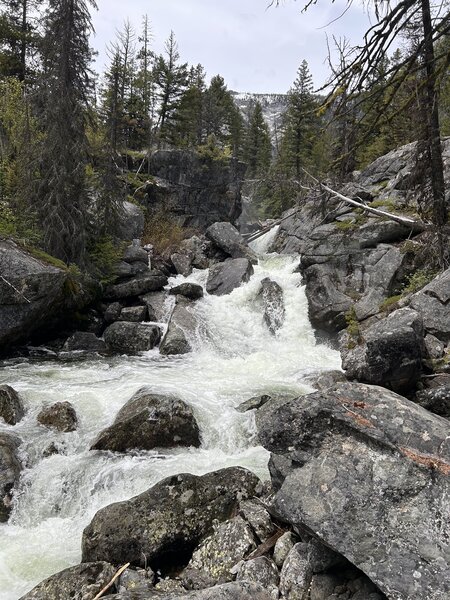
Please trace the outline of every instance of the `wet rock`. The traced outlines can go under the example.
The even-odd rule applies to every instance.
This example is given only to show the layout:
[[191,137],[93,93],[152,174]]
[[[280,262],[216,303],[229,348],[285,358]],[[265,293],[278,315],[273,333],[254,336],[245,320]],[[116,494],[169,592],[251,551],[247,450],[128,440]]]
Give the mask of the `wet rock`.
[[140,239],[143,233],[145,222],[145,216],[143,211],[140,207],[133,203],[126,201],[123,204],[123,210],[119,216],[119,235],[121,239],[130,241],[136,239]]
[[172,295],[181,295],[189,299],[194,300],[199,299],[203,297],[203,288],[199,285],[194,283],[186,282],[169,289],[169,293]]
[[275,529],[270,516],[263,504],[259,501],[254,499],[255,500],[246,500],[242,502],[239,507],[239,513],[245,520],[248,523],[260,542],[264,542],[274,533]]
[[122,309],[119,317],[119,321],[134,322],[141,322],[146,320],[148,312],[146,306],[134,306],[130,307],[126,307]]
[[161,332],[158,326],[149,324],[125,322],[114,322],[104,331],[104,339],[109,349],[116,352],[121,352],[127,354],[136,354],[140,352],[149,350],[156,346],[159,342],[161,337]]
[[425,332],[433,335],[441,341],[446,343],[450,342],[450,312],[449,308],[450,296],[450,269],[448,269],[437,277],[430,283],[412,297],[410,304],[411,307],[422,315]]
[[416,393],[415,400],[422,407],[438,415],[448,418],[450,418],[450,383],[437,388],[423,390]]
[[66,454],[67,452],[67,448],[65,444],[59,441],[52,441],[43,452],[42,454],[43,458],[47,458],[56,454]]
[[42,408],[37,417],[38,422],[48,428],[54,429],[63,432],[70,432],[76,430],[78,423],[76,412],[72,404],[66,401],[67,402],[58,402],[50,406]]
[[140,246],[135,244],[132,244],[125,249],[123,256],[123,260],[128,263],[133,263],[140,262],[148,265],[148,255],[147,251]]
[[193,268],[192,264],[193,258],[193,253],[187,250],[176,252],[170,255],[171,262],[177,273],[182,275],[186,277],[192,273]]
[[145,387],[138,390],[119,412],[113,424],[101,432],[91,446],[91,450],[106,450],[122,452],[132,449],[150,450],[156,447],[199,446],[200,440],[199,429],[191,408],[183,401],[172,396],[166,396],[152,393],[151,388]]
[[14,435],[0,432],[0,523],[7,521],[11,510],[12,496],[13,488],[19,479],[22,468],[18,453],[21,442],[20,438]]
[[271,396],[266,394],[261,395],[253,397],[243,402],[235,408],[239,412],[244,413],[251,410],[258,409],[271,400]]
[[305,546],[303,543],[297,543],[290,551],[283,564],[280,575],[280,582],[279,589],[284,598],[288,600],[303,600],[310,584],[312,574],[308,562]]
[[164,355],[177,355],[187,353],[191,351],[191,344],[189,340],[194,337],[197,326],[197,321],[190,309],[191,302],[182,296],[179,297],[171,315],[166,333],[160,345],[160,353]]
[[219,263],[210,268],[206,288],[208,293],[216,295],[224,295],[228,294],[243,283],[248,282],[254,271],[252,265],[248,259],[244,258],[237,259],[229,259],[222,263]]
[[167,277],[158,270],[152,270],[147,273],[139,275],[128,281],[109,286],[105,291],[104,298],[108,300],[118,300],[126,298],[138,297],[138,296],[149,292],[162,290],[168,281]]
[[258,262],[256,254],[249,248],[244,239],[236,228],[230,222],[216,222],[206,229],[206,235],[211,241],[228,255],[234,258],[246,258],[255,265]]
[[286,532],[278,539],[275,545],[274,549],[273,558],[276,565],[281,568],[283,564],[290,552],[294,546],[298,541],[297,536],[291,532]]
[[121,311],[123,307],[119,302],[114,302],[107,305],[104,314],[104,319],[106,323],[111,323],[116,321],[119,319]]
[[112,565],[105,562],[90,562],[71,567],[53,575],[39,584],[29,592],[23,596],[20,600],[60,600],[64,599],[83,600],[92,600],[100,591],[113,577],[116,571]]
[[345,375],[342,371],[334,370],[319,373],[315,373],[308,376],[305,379],[307,383],[319,391],[323,391],[331,387],[337,383],[344,382],[348,381]]
[[195,570],[205,574],[215,584],[233,580],[231,569],[240,561],[250,554],[256,547],[256,541],[253,533],[249,526],[242,517],[238,516],[228,521],[218,524],[211,535],[207,537],[193,553],[188,569]]
[[141,296],[140,299],[147,307],[149,316],[149,320],[159,323],[164,323],[168,321],[171,311],[166,304],[167,294],[163,291],[161,292],[154,292]]
[[273,561],[266,557],[260,557],[249,560],[242,563],[237,574],[237,581],[244,580],[260,584],[268,591],[272,598],[278,599],[279,573],[277,567]]
[[25,411],[22,399],[14,389],[8,385],[0,385],[0,417],[7,425],[15,425],[25,416]]
[[257,477],[245,469],[232,467],[207,474],[201,477],[185,474],[168,477],[145,492],[127,501],[112,504],[98,511],[83,533],[82,554],[84,561],[107,560],[115,564],[130,562],[136,566],[150,565],[152,569],[164,569],[184,565],[201,539],[210,533],[214,520],[223,521],[231,516],[239,501],[255,495],[259,482]]
[[346,558],[369,577],[387,597],[402,600],[413,598],[428,598],[443,600],[450,594],[450,583],[448,579],[448,541],[444,529],[435,526],[445,512],[450,491],[450,448],[448,444],[448,421],[383,388],[359,384],[338,384],[325,392],[318,392],[298,398],[281,406],[276,412],[263,415],[267,421],[259,420],[260,440],[267,449],[294,461],[296,466],[288,473],[274,499],[272,511],[279,518],[297,528],[311,532],[327,546]]
[[212,587],[208,589],[196,590],[180,594],[180,592],[164,593],[156,592],[150,595],[149,592],[139,593],[126,592],[119,594],[108,596],[108,600],[174,600],[181,598],[184,600],[273,600],[267,591],[259,584],[246,581],[240,581],[238,582],[232,582]]
[[264,320],[268,327],[270,332],[273,334],[282,327],[285,318],[284,295],[281,286],[269,278],[264,278],[261,282],[261,288],[259,293],[262,297],[264,308]]
[[374,324],[363,333],[363,342],[352,347],[349,343],[348,337],[344,337],[341,345],[342,365],[348,379],[387,387],[398,392],[406,392],[414,388],[421,375],[423,351],[423,324],[421,315],[415,311],[408,308],[403,308],[395,311],[384,319]]
[[105,353],[107,349],[105,342],[93,333],[87,332],[76,332],[68,338],[64,344],[63,349],[65,351],[82,351],[90,353]]

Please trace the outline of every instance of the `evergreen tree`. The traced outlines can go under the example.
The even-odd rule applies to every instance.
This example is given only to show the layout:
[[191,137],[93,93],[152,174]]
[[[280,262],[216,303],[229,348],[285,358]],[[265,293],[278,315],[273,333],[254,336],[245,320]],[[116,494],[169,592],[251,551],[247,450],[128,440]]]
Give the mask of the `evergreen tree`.
[[0,0],[0,5],[2,9],[0,16],[0,76],[16,76],[20,81],[24,81],[30,75],[29,62],[29,58],[30,50],[36,51],[39,38],[35,29],[31,23],[30,18],[30,13],[32,10],[36,11],[42,3],[40,0]]
[[201,64],[190,68],[188,80],[188,87],[181,97],[174,119],[176,124],[173,133],[171,141],[173,145],[182,147],[193,148],[199,145],[203,142],[203,124],[205,93],[205,72]]
[[241,152],[242,137],[243,129],[243,119],[222,77],[218,75],[212,78],[209,86],[205,93],[204,118],[204,135],[206,138],[212,135],[219,145],[223,148],[227,146],[232,150],[233,155],[239,157]]
[[243,160],[248,164],[247,173],[247,177],[252,178],[266,174],[270,165],[272,152],[269,129],[264,119],[261,103],[256,101],[251,112],[245,138],[243,154]]
[[[68,263],[84,264],[86,248],[88,195],[86,181],[86,170],[88,146],[85,130],[88,100],[91,89],[89,65],[91,60],[91,51],[89,45],[89,35],[93,29],[86,0],[49,0],[49,6],[45,21],[45,35],[43,49],[43,64],[44,70],[42,84],[43,108],[40,120],[45,136],[39,159],[41,176],[35,201],[43,233],[44,248],[50,253]],[[94,6],[93,0],[88,1]]]

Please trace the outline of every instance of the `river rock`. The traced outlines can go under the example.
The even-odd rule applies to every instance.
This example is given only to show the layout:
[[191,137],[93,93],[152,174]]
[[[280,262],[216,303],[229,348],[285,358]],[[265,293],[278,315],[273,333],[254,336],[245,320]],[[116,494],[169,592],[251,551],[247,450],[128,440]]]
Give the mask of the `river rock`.
[[164,355],[177,355],[187,353],[191,351],[191,345],[189,340],[194,337],[197,326],[197,321],[190,309],[191,302],[186,298],[182,296],[178,298],[170,318],[166,333],[160,345],[160,353]]
[[256,539],[251,529],[242,517],[238,516],[228,521],[218,524],[211,535],[206,538],[194,552],[187,568],[188,570],[203,573],[214,584],[232,581],[234,577],[232,571],[233,567],[256,549]]
[[11,510],[12,494],[14,486],[18,482],[22,468],[21,462],[19,458],[18,451],[21,441],[17,436],[7,433],[0,432],[0,523],[7,521]]
[[154,587],[155,575],[151,569],[139,569],[133,570],[129,568],[120,576],[117,587],[119,592],[124,592],[128,591],[133,592],[149,592],[154,591]]
[[248,282],[254,271],[252,265],[248,259],[244,258],[229,259],[222,263],[219,263],[210,268],[206,286],[207,293],[216,295],[224,295],[228,294],[243,283]]
[[433,335],[441,341],[446,343],[450,342],[450,312],[449,308],[450,298],[450,268],[445,271],[412,297],[410,304],[411,307],[422,315],[425,332]]
[[25,413],[23,402],[20,396],[13,388],[8,385],[0,385],[0,418],[2,418],[7,425],[15,425],[24,417]]
[[261,584],[275,599],[278,598],[278,591],[277,587],[279,583],[279,573],[277,567],[274,562],[265,556],[263,556],[246,561],[241,564],[237,576],[237,581],[244,580]]
[[146,306],[134,306],[130,307],[126,307],[121,310],[119,318],[119,321],[136,322],[141,322],[146,320],[148,312]]
[[175,397],[152,393],[151,388],[143,387],[134,394],[118,413],[113,424],[101,432],[91,446],[91,450],[106,450],[122,452],[133,449],[149,450],[158,447],[172,448],[178,446],[191,446],[198,447],[200,443],[199,429],[191,408],[183,401]]
[[415,400],[419,405],[436,414],[450,419],[450,383],[436,388],[422,390],[416,393]]
[[135,244],[131,244],[131,245],[127,247],[124,251],[123,256],[123,260],[128,263],[143,263],[148,265],[148,254],[146,250],[140,246]]
[[230,222],[216,222],[206,229],[206,235],[211,241],[228,255],[233,258],[246,258],[256,265],[258,261],[256,254],[249,248],[244,239],[236,228]]
[[185,282],[170,289],[169,292],[172,295],[181,295],[191,300],[195,300],[199,299],[203,297],[203,289],[200,285],[193,283],[189,282]]
[[311,532],[327,546],[343,556],[361,570],[392,600],[408,600],[412,598],[428,598],[443,600],[449,596],[450,589],[446,519],[450,489],[450,448],[448,442],[448,421],[383,388],[360,384],[345,383],[337,385],[325,392],[318,392],[287,402],[273,413],[262,414],[258,423],[260,439],[266,449],[290,459],[295,463],[274,498],[272,510],[279,518],[297,528]]
[[83,533],[82,550],[83,561],[106,560],[117,566],[129,562],[136,566],[150,565],[153,570],[182,565],[201,539],[210,533],[214,520],[223,521],[230,517],[240,500],[254,496],[260,483],[255,475],[243,468],[231,467],[200,476],[182,474],[168,477],[145,492],[127,501],[112,504],[98,511]]
[[309,588],[312,574],[309,566],[305,544],[301,543],[297,543],[293,547],[286,558],[283,564],[280,575],[280,591],[283,597],[289,600],[303,600]]
[[114,302],[107,304],[104,310],[103,318],[106,323],[112,323],[118,320],[120,316],[121,311],[123,307],[121,303],[117,302]]
[[166,305],[166,300],[168,297],[165,291],[161,291],[159,292],[154,292],[146,294],[140,297],[140,299],[147,307],[150,322],[151,321],[159,323],[164,323],[168,322],[171,311]]
[[37,417],[38,422],[48,428],[55,429],[61,432],[70,432],[76,430],[78,423],[76,412],[72,404],[66,401],[67,402],[58,402],[50,406],[42,408]]
[[113,577],[116,571],[112,565],[105,562],[92,562],[82,564],[68,568],[48,578],[40,583],[29,592],[20,598],[20,600],[87,600],[92,600]]
[[283,291],[280,285],[269,278],[264,278],[261,282],[261,288],[259,293],[262,297],[264,308],[264,320],[268,327],[270,332],[273,334],[282,327],[285,317],[284,296]]
[[260,542],[266,541],[274,533],[275,528],[268,512],[261,502],[255,499],[251,500],[246,500],[240,503],[239,508],[239,513],[250,526],[252,530]]
[[108,300],[120,300],[126,298],[132,298],[149,292],[162,290],[168,281],[167,276],[157,270],[153,270],[146,273],[139,275],[134,278],[122,283],[111,285],[107,287],[104,294],[104,298]]
[[197,590],[181,593],[179,591],[166,593],[162,592],[126,592],[107,596],[108,600],[175,600],[179,599],[188,600],[273,600],[268,592],[260,584],[246,581],[236,581],[212,587],[207,589]]
[[103,339],[98,338],[94,333],[78,331],[71,335],[64,344],[63,349],[65,351],[82,351],[92,353],[105,353],[107,350],[106,344]]
[[297,537],[294,533],[290,532],[285,532],[276,542],[274,548],[273,558],[276,565],[281,568],[283,564],[290,552],[294,546],[298,541]]
[[152,349],[159,343],[161,336],[161,332],[159,327],[155,325],[141,323],[121,322],[114,322],[104,331],[104,338],[107,345],[112,351],[128,354],[135,354]]
[[236,407],[236,410],[239,412],[244,413],[248,411],[261,408],[264,405],[271,400],[272,396],[265,394],[259,396],[255,396],[243,402]]
[[384,319],[374,324],[363,333],[363,343],[349,345],[349,337],[345,336],[341,345],[342,365],[348,379],[387,387],[398,392],[405,392],[414,388],[422,373],[423,343],[423,323],[421,315],[417,312],[408,308],[403,308],[395,311]]

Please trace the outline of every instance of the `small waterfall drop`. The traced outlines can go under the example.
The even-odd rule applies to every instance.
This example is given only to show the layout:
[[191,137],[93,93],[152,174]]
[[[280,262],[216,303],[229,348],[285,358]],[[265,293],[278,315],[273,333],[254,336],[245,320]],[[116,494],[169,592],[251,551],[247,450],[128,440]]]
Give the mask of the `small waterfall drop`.
[[[295,271],[299,261],[292,257],[265,253],[276,234],[276,227],[251,245],[261,258],[249,282],[223,297],[205,295],[194,307],[199,324],[193,352],[181,357],[162,357],[156,349],[137,357],[98,358],[78,361],[7,361],[0,370],[0,383],[7,383],[17,389],[26,401],[27,415],[17,426],[5,428],[23,438],[23,456],[26,462],[9,524],[0,524],[0,600],[15,600],[44,578],[80,561],[82,530],[101,507],[140,493],[167,476],[181,472],[201,474],[226,466],[241,465],[267,479],[268,453],[257,444],[253,413],[238,413],[234,407],[251,396],[263,393],[291,392],[297,394],[307,393],[311,389],[303,380],[312,371],[340,368],[340,354],[324,345],[317,344],[308,317],[307,302],[300,274]],[[202,448],[128,453],[124,455],[89,451],[90,444],[98,432],[113,421],[117,412],[136,390],[144,385],[151,386],[157,393],[173,392],[192,406],[202,433]],[[36,424],[36,417],[43,405],[66,399],[73,404],[79,417],[79,428],[74,433],[56,434]],[[261,280],[268,276],[283,288],[286,313],[285,321],[274,337],[263,320],[262,308],[258,295]],[[187,278],[180,276],[171,279],[171,285],[187,280],[205,285],[207,271],[197,271]],[[64,452],[43,458],[43,452],[55,439]]]

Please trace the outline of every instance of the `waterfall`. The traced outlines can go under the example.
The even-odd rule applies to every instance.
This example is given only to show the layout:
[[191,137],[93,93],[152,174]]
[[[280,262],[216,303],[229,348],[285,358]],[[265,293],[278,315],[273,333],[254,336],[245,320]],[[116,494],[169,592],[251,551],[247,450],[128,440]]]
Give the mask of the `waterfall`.
[[[80,561],[82,532],[97,510],[106,505],[139,494],[163,478],[182,471],[200,474],[227,466],[242,465],[267,478],[268,453],[257,444],[253,413],[238,413],[234,407],[255,394],[287,392],[302,394],[312,390],[303,380],[312,371],[340,368],[340,354],[324,345],[317,344],[307,314],[307,302],[300,274],[296,272],[298,258],[265,253],[277,231],[272,231],[254,243],[254,249],[262,256],[250,281],[226,296],[219,297],[206,295],[194,307],[199,324],[192,353],[179,357],[161,357],[156,349],[137,357],[112,357],[61,361],[7,360],[0,372],[0,383],[8,383],[20,392],[26,403],[27,415],[17,426],[5,428],[23,438],[22,453],[26,463],[8,524],[0,524],[0,600],[15,600],[47,576]],[[144,385],[150,386],[156,393],[174,393],[192,406],[202,433],[202,448],[136,452],[124,455],[89,451],[89,446],[99,431],[110,424],[118,411],[137,389]],[[261,279],[269,277],[283,287],[286,315],[283,327],[273,336],[264,323],[261,302],[258,296]],[[43,405],[66,400],[73,404],[79,417],[79,428],[76,432],[56,434],[37,424],[36,417]],[[190,277],[173,277],[170,284],[190,281],[205,284],[207,271],[195,271]],[[63,453],[42,458],[43,451],[56,439]]]

